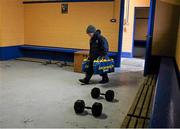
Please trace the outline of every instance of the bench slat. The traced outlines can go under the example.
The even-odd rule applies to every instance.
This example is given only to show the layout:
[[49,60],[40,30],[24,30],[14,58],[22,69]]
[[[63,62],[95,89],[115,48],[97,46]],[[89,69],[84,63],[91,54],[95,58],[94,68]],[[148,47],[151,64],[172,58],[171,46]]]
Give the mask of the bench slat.
[[134,115],[139,116],[142,110],[145,99],[148,89],[149,88],[147,84],[144,88],[143,92],[137,106],[135,111]]
[[143,128],[144,127],[145,119],[143,119],[139,118],[137,122],[136,128]]
[[121,126],[121,128],[127,128],[130,122],[131,117],[130,116],[126,116]]
[[131,118],[128,128],[135,128],[137,123],[137,118],[135,117],[131,117]]
[[154,76],[153,75],[149,75],[149,81],[148,79],[147,85],[151,85],[152,81]]
[[151,120],[145,120],[144,128],[148,128],[149,124],[149,121]]
[[149,79],[149,77],[146,77],[143,82],[142,82],[138,91],[135,98],[133,103],[128,113],[129,115],[133,115],[134,113],[140,98],[143,91],[144,87]]
[[150,116],[152,108],[153,103],[153,99],[155,92],[155,86],[153,86],[153,88],[152,95],[150,96],[152,96],[150,101],[150,105],[148,111],[147,116]]
[[141,117],[145,117],[148,118],[147,114],[150,104],[152,95],[151,97],[153,89],[153,88],[152,84],[151,86],[150,84],[149,89],[147,95],[145,99],[145,100],[141,114]]

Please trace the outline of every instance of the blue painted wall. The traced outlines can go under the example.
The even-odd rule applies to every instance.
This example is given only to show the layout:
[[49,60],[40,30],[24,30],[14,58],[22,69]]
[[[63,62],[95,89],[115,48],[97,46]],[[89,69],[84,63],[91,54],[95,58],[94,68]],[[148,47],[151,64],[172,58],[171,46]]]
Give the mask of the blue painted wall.
[[128,52],[122,52],[121,55],[121,57],[126,58],[132,58],[133,57],[132,53]]
[[[57,60],[62,61],[73,62],[74,60],[74,52],[80,51],[82,50],[75,49],[57,48],[50,47],[36,46],[31,46],[21,45],[23,46],[18,46],[4,47],[0,47],[0,59],[1,61],[4,60],[16,59],[17,58],[24,57],[37,58],[42,59]],[[119,60],[118,62],[117,57],[117,52],[109,52],[109,54],[108,55],[115,60],[116,67],[118,67]]]
[[19,46],[11,46],[9,47],[0,47],[0,60],[8,60],[17,58],[22,57],[22,54],[19,49]]
[[121,66],[121,60],[122,54],[122,50],[123,36],[123,30],[124,16],[125,0],[121,0],[120,13],[120,23],[119,30],[118,45],[118,50],[117,61],[116,66],[119,67]]

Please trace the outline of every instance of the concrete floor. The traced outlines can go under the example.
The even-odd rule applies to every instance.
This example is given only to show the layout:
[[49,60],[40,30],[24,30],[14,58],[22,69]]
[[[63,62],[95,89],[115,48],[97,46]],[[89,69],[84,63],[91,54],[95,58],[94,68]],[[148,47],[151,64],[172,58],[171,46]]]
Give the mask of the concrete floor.
[[[19,61],[16,60],[12,61],[0,62],[0,128],[23,128],[27,127],[30,128],[71,128],[69,127],[98,128],[118,128],[121,124],[130,107],[137,92],[139,85],[138,85],[142,78],[142,69],[143,63],[139,61],[141,65],[133,65],[132,60],[128,59],[122,59],[122,68],[121,72],[110,74],[110,83],[105,85],[97,84],[101,77],[97,76],[94,76],[91,85],[81,85],[78,81],[79,78],[84,78],[84,74],[74,73],[72,67],[68,67],[60,68],[55,65],[51,65],[45,66],[39,63]],[[84,99],[87,105],[91,106],[95,101],[103,103],[103,115],[99,118],[94,118],[89,111],[81,115],[77,115],[74,113],[73,104],[78,99]],[[104,92],[109,89],[113,89],[115,92],[115,101],[111,103],[104,100],[105,99],[95,100],[90,97],[90,92],[93,87],[99,87]]]

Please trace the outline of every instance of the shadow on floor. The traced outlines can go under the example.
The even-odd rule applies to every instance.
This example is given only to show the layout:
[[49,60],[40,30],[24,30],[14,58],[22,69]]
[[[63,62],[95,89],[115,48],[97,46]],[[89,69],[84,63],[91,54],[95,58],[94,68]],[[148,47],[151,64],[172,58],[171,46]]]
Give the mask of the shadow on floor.
[[[85,116],[90,115],[93,117],[95,116],[92,115],[93,114],[87,111],[82,112],[84,113],[78,114],[77,115],[81,116]],[[104,113],[102,113],[100,117],[94,117],[97,119],[107,119],[109,117]]]
[[[109,103],[118,103],[120,101],[117,99],[115,99],[111,102]],[[94,100],[105,100],[105,98],[101,96],[98,98]]]
[[119,73],[117,74],[113,74],[109,76],[110,80],[110,82],[106,84],[101,84],[102,87],[105,88],[119,87],[124,86],[128,86],[126,85],[130,86],[134,86],[132,85],[139,83],[139,81],[143,78],[143,74],[140,72],[128,72],[126,73],[122,73],[124,74]]

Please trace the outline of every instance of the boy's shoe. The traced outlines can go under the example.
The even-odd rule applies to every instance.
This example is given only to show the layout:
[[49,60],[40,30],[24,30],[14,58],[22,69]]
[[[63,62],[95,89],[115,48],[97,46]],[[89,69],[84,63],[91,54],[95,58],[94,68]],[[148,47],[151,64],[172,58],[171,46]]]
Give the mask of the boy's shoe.
[[109,82],[109,79],[107,78],[102,79],[99,83],[101,84],[104,84]]
[[88,83],[90,82],[85,79],[79,79],[80,82],[84,84],[90,84]]

